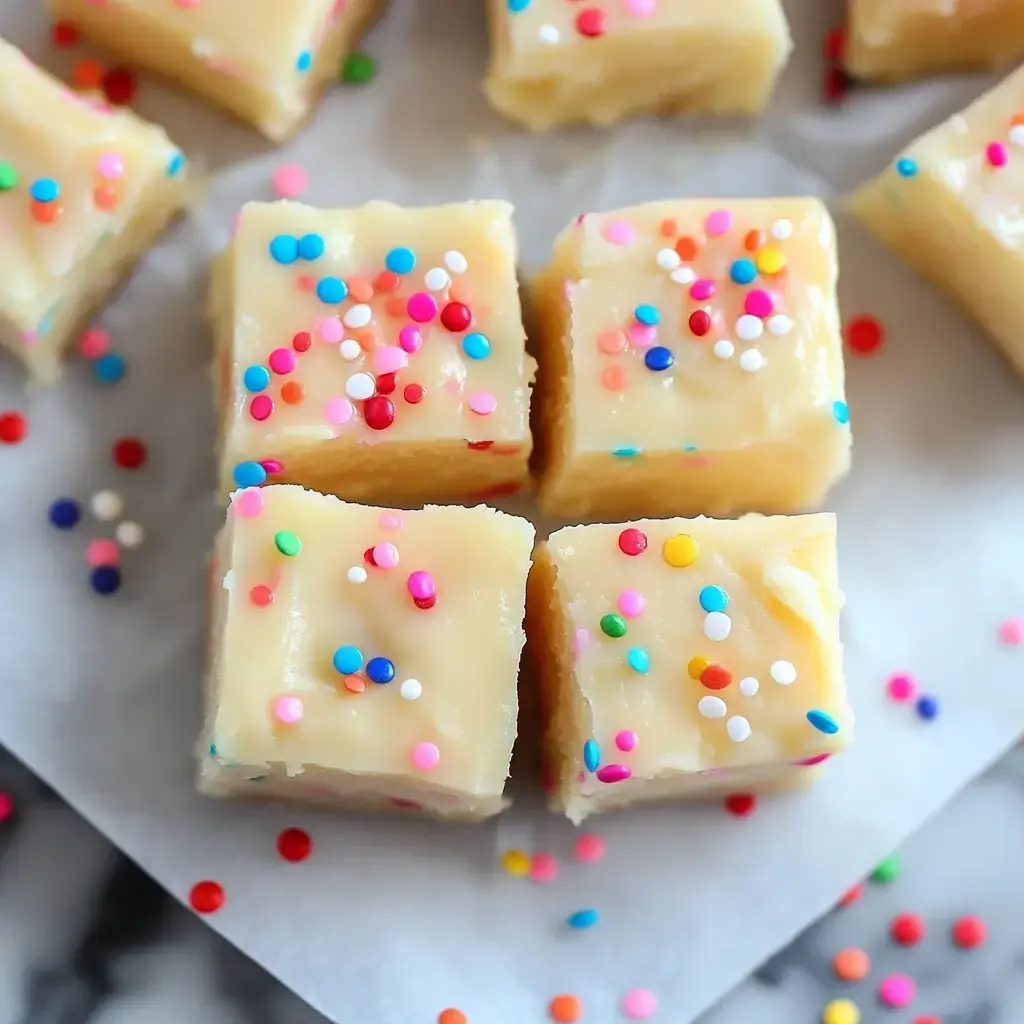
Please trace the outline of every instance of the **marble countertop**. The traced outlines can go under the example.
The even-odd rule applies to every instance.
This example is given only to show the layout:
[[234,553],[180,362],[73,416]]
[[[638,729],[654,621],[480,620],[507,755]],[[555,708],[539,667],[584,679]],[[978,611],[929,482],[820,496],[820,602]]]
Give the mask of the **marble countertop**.
[[[0,1024],[322,1024],[325,1020],[184,910],[37,779],[0,750],[0,790],[13,796],[16,811],[0,825]],[[1018,748],[967,789],[898,852],[902,872],[891,884],[865,883],[861,898],[811,926],[698,1024],[816,1024],[830,999],[849,998],[861,1008],[861,1024],[916,1024],[920,1016],[930,1024],[1016,1024],[1024,1020],[1024,882],[1018,872],[1024,844],[1024,749]],[[836,981],[831,967],[835,952],[851,946],[865,951],[873,961],[869,977],[856,985]],[[896,973],[911,976],[918,986],[915,1002],[904,1010],[882,1007],[875,994],[879,980]],[[979,916],[988,927],[988,942],[972,951],[958,949],[949,938],[952,922],[965,913]],[[899,947],[889,936],[890,921],[899,913],[918,914],[926,927],[923,940],[911,948]],[[780,884],[798,885],[798,879],[780,879]],[[588,1015],[586,1024],[605,1024]]]

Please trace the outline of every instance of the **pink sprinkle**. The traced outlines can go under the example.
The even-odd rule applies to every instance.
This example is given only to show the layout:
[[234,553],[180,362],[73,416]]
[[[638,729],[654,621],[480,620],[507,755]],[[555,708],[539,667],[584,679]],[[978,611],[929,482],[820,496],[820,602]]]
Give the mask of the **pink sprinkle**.
[[272,188],[279,199],[293,199],[302,195],[308,187],[309,177],[305,169],[296,164],[285,164],[276,169],[272,177]]
[[104,153],[97,158],[96,167],[97,174],[101,177],[108,180],[115,180],[121,178],[124,173],[124,165],[122,157],[116,153]]
[[558,862],[554,855],[549,852],[541,851],[532,855],[530,867],[530,879],[540,884],[546,884],[554,881],[558,874]]
[[919,690],[916,681],[910,674],[898,673],[891,676],[888,680],[886,686],[889,697],[894,701],[903,702],[913,700]]
[[1005,644],[1012,646],[1018,646],[1024,643],[1024,619],[1018,618],[1008,618],[999,626],[999,639]]
[[604,239],[613,245],[624,246],[632,244],[636,238],[636,227],[629,221],[620,219],[607,222],[601,229]]
[[626,9],[629,15],[635,17],[645,17],[652,16],[656,10],[656,0],[626,0]]
[[419,600],[428,600],[436,595],[436,588],[434,580],[430,573],[423,571],[415,571],[409,575],[407,583],[408,590],[413,598]]
[[578,659],[581,653],[589,647],[590,641],[590,634],[588,630],[584,628],[577,628],[574,633],[574,653]]
[[0,823],[9,820],[13,815],[15,808],[15,804],[13,798],[9,793],[0,791]]
[[274,408],[273,400],[267,394],[260,394],[253,397],[250,402],[249,411],[251,418],[258,422],[262,422],[268,419],[272,415]]
[[84,331],[79,340],[79,348],[82,355],[88,359],[96,359],[108,352],[110,345],[110,336],[108,332],[98,327],[89,327]]
[[710,279],[699,279],[691,285],[689,291],[690,297],[696,301],[706,301],[711,299],[716,293],[716,289],[715,282]]
[[344,329],[340,320],[336,317],[326,317],[317,321],[316,326],[317,333],[325,342],[332,343],[339,343],[342,339],[344,335]]
[[470,396],[469,401],[469,407],[471,411],[478,415],[485,416],[494,413],[498,405],[496,397],[489,392],[477,392]]
[[626,333],[631,344],[639,348],[648,348],[653,344],[657,337],[657,330],[656,326],[634,323],[627,326]]
[[880,982],[877,990],[880,1001],[887,1006],[893,1008],[902,1008],[908,1006],[914,999],[916,995],[916,984],[908,975],[896,974],[885,978]]
[[616,734],[615,741],[616,746],[620,751],[629,752],[636,748],[637,742],[637,736],[635,732],[631,730],[622,730]]
[[821,753],[823,754],[814,755],[805,759],[794,762],[795,766],[806,767],[810,767],[822,763],[830,757],[830,753]]
[[180,8],[187,9],[197,6],[201,0],[174,0],[175,4]]
[[374,369],[377,374],[394,373],[408,365],[408,359],[406,353],[400,346],[383,346],[374,350],[373,357]]
[[292,696],[283,696],[276,699],[274,703],[274,715],[278,722],[287,725],[297,724],[303,717],[304,712],[303,703],[300,698]]
[[631,769],[625,765],[617,764],[609,764],[598,769],[596,776],[600,782],[609,784],[624,781],[631,777]]
[[574,855],[576,860],[581,863],[596,863],[603,859],[606,851],[606,842],[601,836],[589,833],[578,835],[574,845]]
[[399,344],[403,351],[410,354],[418,351],[423,343],[422,334],[419,328],[410,324],[403,327],[399,333]]
[[417,770],[426,772],[435,769],[440,760],[440,753],[438,747],[432,742],[422,741],[415,744],[412,751],[412,763]]
[[763,318],[770,316],[774,310],[774,303],[769,293],[761,289],[753,289],[745,296],[744,309],[747,314]]
[[646,600],[640,592],[634,589],[627,589],[620,593],[618,599],[618,606],[622,614],[628,617],[636,617],[642,614],[646,606]]
[[656,996],[650,989],[632,989],[625,994],[622,1000],[622,1011],[627,1019],[637,1021],[646,1020],[654,1016],[658,1008],[658,1001]]
[[374,564],[381,568],[388,569],[396,567],[399,563],[399,552],[397,547],[393,544],[389,542],[382,542],[373,547],[372,552]]
[[1008,161],[1009,155],[1007,148],[1002,142],[995,141],[988,144],[985,151],[988,162],[992,167],[1000,168],[1006,165]]
[[324,417],[327,423],[337,426],[343,425],[352,419],[354,412],[354,408],[350,400],[344,397],[334,397],[327,402],[324,408]]
[[733,222],[733,218],[731,212],[727,210],[717,210],[710,213],[706,219],[705,224],[705,231],[709,237],[715,237],[723,235],[731,229]]
[[268,475],[281,474],[284,470],[284,463],[277,459],[264,459],[259,462]]
[[115,541],[108,539],[93,539],[86,547],[86,562],[91,566],[117,566],[119,561],[119,550]]
[[261,489],[257,487],[249,487],[234,493],[231,506],[237,516],[244,518],[256,518],[261,514],[264,508],[264,497]]
[[270,368],[276,373],[282,375],[288,374],[294,370],[297,364],[298,357],[296,351],[290,347],[282,347],[274,349],[270,354],[268,361]]
[[383,512],[379,519],[379,524],[382,529],[387,529],[392,530],[397,529],[401,529],[403,524],[401,516],[394,512]]
[[428,323],[437,315],[438,309],[437,302],[431,294],[423,292],[418,292],[410,296],[407,305],[407,312],[411,319],[417,323]]

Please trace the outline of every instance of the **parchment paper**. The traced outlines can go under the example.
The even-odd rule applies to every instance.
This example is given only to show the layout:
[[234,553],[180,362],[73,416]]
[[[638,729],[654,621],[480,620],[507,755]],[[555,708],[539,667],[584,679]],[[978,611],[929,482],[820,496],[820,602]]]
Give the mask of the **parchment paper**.
[[[843,311],[874,313],[889,330],[883,355],[848,363],[856,468],[828,502],[839,512],[848,673],[859,720],[857,742],[812,792],[764,802],[753,817],[739,821],[717,807],[645,809],[593,822],[610,846],[600,866],[571,863],[572,827],[544,812],[530,787],[511,813],[483,827],[441,826],[409,818],[333,817],[205,801],[193,793],[191,751],[199,721],[204,559],[219,516],[213,502],[212,417],[206,373],[208,341],[200,310],[207,256],[225,241],[235,209],[247,198],[270,198],[269,173],[287,157],[308,165],[315,205],[346,205],[377,197],[414,204],[489,195],[517,203],[525,267],[537,267],[559,228],[578,212],[668,196],[820,193],[830,197],[884,164],[902,141],[979,93],[989,82],[967,78],[854,97],[838,112],[818,105],[820,39],[837,12],[818,0],[789,3],[798,49],[771,112],[751,124],[648,123],[529,139],[488,112],[478,90],[486,49],[480,0],[398,0],[368,45],[381,61],[381,77],[369,87],[331,94],[308,130],[282,153],[191,99],[145,81],[137,104],[215,172],[203,208],[159,245],[102,319],[130,364],[125,383],[103,388],[79,362],[56,389],[23,397],[20,374],[8,360],[0,371],[0,408],[26,409],[32,433],[25,444],[0,450],[0,618],[1,740],[181,899],[199,879],[218,879],[229,897],[210,923],[327,1015],[346,1024],[413,1024],[432,1021],[443,1006],[459,1005],[475,1024],[541,1022],[549,997],[564,990],[583,995],[591,1022],[618,1020],[618,997],[632,985],[653,988],[662,1000],[659,1018],[679,1024],[693,1018],[814,917],[1015,739],[1024,726],[1023,651],[999,646],[995,633],[1003,616],[1023,613],[1024,391],[982,337],[943,299],[840,216]],[[125,586],[110,599],[90,593],[83,553],[88,536],[110,535],[94,523],[60,535],[45,521],[49,501],[66,493],[84,500],[104,485],[116,488],[149,534],[145,548],[125,555]],[[0,31],[54,66],[71,58],[48,52],[42,14],[20,0],[0,0]],[[883,680],[895,669],[911,670],[942,702],[941,716],[929,725],[883,696]],[[558,881],[544,887],[503,875],[495,859],[508,846],[566,857]],[[151,463],[134,476],[114,469],[108,446],[122,434],[139,434],[150,446]],[[279,828],[306,826],[317,845],[306,864],[286,865],[273,851]],[[590,933],[568,933],[564,916],[584,905],[598,907],[604,922]]]

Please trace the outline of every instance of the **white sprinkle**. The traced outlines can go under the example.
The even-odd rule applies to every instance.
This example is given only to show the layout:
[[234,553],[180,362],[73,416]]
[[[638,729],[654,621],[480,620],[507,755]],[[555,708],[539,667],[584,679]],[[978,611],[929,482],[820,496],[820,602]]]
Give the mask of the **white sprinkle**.
[[729,737],[735,742],[739,743],[745,741],[751,734],[751,727],[749,722],[744,716],[732,716],[726,724],[726,730]]
[[358,342],[353,339],[345,339],[338,348],[343,359],[350,362],[359,358],[362,353],[362,349]]
[[748,314],[743,314],[736,320],[735,329],[737,335],[741,340],[748,341],[756,340],[762,336],[764,326],[762,320],[758,317]]
[[561,36],[557,27],[551,24],[543,24],[538,30],[538,37],[539,41],[547,45],[554,45],[560,42]]
[[372,309],[368,304],[360,303],[349,308],[345,313],[342,319],[344,325],[351,328],[359,328],[364,327],[369,324],[372,318]]
[[756,695],[759,689],[759,681],[754,677],[744,677],[738,684],[739,691],[744,696],[752,696]]
[[688,266],[680,266],[670,272],[670,278],[672,281],[682,285],[688,285],[692,283],[696,280],[696,274],[694,270]]
[[740,367],[745,371],[753,373],[758,371],[765,365],[765,360],[761,352],[757,349],[748,349],[741,354],[739,360]]
[[120,495],[112,490],[102,490],[95,493],[91,499],[90,506],[93,516],[102,521],[109,521],[119,518],[123,510],[124,504]]
[[422,685],[416,678],[408,678],[401,683],[400,690],[400,696],[407,701],[414,701],[420,698],[422,694]]
[[771,233],[774,238],[780,240],[785,240],[790,238],[793,233],[793,224],[787,219],[780,219],[771,226]]
[[723,612],[711,612],[706,615],[704,626],[704,634],[710,640],[718,642],[723,641],[731,634],[731,618]]
[[791,685],[797,679],[797,673],[794,665],[787,661],[780,660],[773,663],[770,668],[770,675],[773,681],[780,685]]
[[235,574],[233,569],[229,569],[225,574],[222,580],[222,588],[229,592],[233,590],[235,582]]
[[346,393],[350,399],[363,400],[372,397],[376,390],[376,385],[373,376],[368,373],[360,372],[349,377],[346,383]]
[[698,702],[698,711],[704,718],[717,719],[725,717],[727,711],[727,707],[724,701],[719,696],[707,695],[700,698]]
[[783,314],[776,314],[769,318],[767,322],[767,326],[770,333],[775,336],[783,336],[789,333],[793,327],[793,320],[789,317]]
[[468,262],[465,256],[460,252],[456,250],[450,250],[445,253],[444,258],[444,262],[449,271],[455,274],[461,274],[466,272],[468,268]]
[[724,360],[729,359],[734,355],[735,347],[732,341],[728,339],[719,339],[715,344],[713,348],[714,354],[719,358]]
[[656,257],[657,265],[662,269],[671,271],[680,266],[681,259],[678,253],[673,249],[665,247],[657,252]]
[[347,579],[349,583],[358,585],[367,581],[368,574],[365,568],[356,564],[347,570]]
[[137,522],[126,520],[118,524],[115,531],[115,535],[116,539],[121,546],[127,549],[135,549],[141,546],[145,536],[143,528]]
[[431,291],[443,291],[450,283],[450,278],[446,270],[438,266],[427,271],[424,278],[424,283],[426,288]]
[[1024,124],[1016,125],[1010,129],[1008,137],[1010,142],[1015,145],[1024,146]]

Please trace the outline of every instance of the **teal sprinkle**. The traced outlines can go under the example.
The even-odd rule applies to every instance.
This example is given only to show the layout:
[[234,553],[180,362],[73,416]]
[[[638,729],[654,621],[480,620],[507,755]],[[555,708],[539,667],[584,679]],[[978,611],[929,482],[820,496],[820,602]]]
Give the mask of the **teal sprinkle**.
[[682,450],[689,453],[693,453],[699,450],[697,444],[682,444]]
[[637,647],[629,650],[627,657],[628,664],[636,673],[645,674],[650,670],[650,658],[648,653],[645,649]]
[[215,743],[210,743],[208,750],[210,756],[215,758],[219,757],[217,748]]
[[612,455],[619,458],[634,458],[640,456],[642,453],[642,449],[638,447],[624,446],[612,450]]
[[600,917],[599,912],[595,909],[589,908],[574,912],[567,918],[566,923],[570,928],[578,930],[583,930],[591,928],[598,924]]
[[592,773],[596,771],[600,764],[600,754],[598,745],[594,739],[589,739],[584,743],[583,752],[584,764],[587,770]]
[[896,161],[895,168],[898,174],[904,178],[910,178],[916,176],[919,168],[917,162],[911,158],[904,157]]
[[806,717],[808,722],[816,729],[831,736],[839,732],[839,725],[831,715],[819,709],[814,709],[806,713]]
[[846,402],[839,400],[833,402],[832,410],[833,415],[837,423],[841,425],[847,425],[850,419],[849,414],[849,410]]

